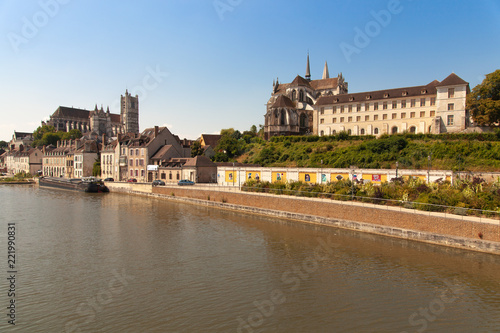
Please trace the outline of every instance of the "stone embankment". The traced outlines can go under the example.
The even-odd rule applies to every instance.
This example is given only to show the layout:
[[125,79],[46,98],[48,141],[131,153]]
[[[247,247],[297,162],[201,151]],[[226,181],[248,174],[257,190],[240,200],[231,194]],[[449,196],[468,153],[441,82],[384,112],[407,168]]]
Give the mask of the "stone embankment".
[[241,192],[235,187],[205,186],[201,185],[191,186],[163,186],[153,187],[149,184],[107,183],[110,191],[159,197],[176,201],[259,214],[267,215],[342,228],[442,245],[490,253],[500,254],[500,220],[420,211],[411,209],[354,202],[338,201],[327,199],[296,197],[259,193]]

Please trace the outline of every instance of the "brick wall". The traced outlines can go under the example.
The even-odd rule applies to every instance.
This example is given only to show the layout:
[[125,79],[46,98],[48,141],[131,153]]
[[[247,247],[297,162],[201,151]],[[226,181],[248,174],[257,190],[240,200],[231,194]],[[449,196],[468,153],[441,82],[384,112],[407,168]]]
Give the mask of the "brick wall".
[[294,213],[373,224],[388,227],[414,230],[429,233],[474,239],[480,240],[479,233],[483,236],[482,240],[500,242],[500,228],[498,224],[476,222],[464,217],[464,219],[447,214],[447,218],[442,214],[416,211],[417,213],[396,207],[376,206],[381,208],[365,207],[360,204],[347,202],[343,204],[309,198],[297,198],[285,196],[277,196],[254,193],[242,193],[222,192],[214,190],[197,189],[181,187],[154,187],[151,193],[164,195],[214,201],[215,202],[246,206],[265,209],[278,210]]

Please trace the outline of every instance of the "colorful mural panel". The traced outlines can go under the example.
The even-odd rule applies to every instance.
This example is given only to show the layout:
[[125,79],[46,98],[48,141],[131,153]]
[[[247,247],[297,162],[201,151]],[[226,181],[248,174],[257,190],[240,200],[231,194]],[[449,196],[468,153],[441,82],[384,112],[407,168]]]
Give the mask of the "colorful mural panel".
[[256,171],[250,171],[246,172],[246,180],[257,180],[257,181],[261,180],[261,173]]
[[316,183],[317,181],[317,175],[316,173],[300,172],[299,175],[299,181],[307,183]]
[[235,183],[237,181],[235,175],[236,175],[236,171],[226,171],[225,174],[225,182],[228,183]]
[[276,181],[286,182],[286,172],[272,172],[272,182],[278,182]]

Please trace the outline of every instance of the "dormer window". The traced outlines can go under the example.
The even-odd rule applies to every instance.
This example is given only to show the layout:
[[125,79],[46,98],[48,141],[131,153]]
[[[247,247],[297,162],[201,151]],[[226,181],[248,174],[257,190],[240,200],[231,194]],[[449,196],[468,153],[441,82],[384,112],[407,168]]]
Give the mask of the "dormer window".
[[402,94],[402,96],[407,96],[408,92],[407,91],[403,91]]
[[427,92],[426,88],[425,90],[424,88],[421,92],[421,94],[426,94]]
[[367,100],[371,99],[371,95],[367,95],[366,98]]
[[354,101],[354,97],[349,97],[349,101]]
[[386,92],[384,95],[384,98],[388,98],[389,96],[388,92],[387,94]]

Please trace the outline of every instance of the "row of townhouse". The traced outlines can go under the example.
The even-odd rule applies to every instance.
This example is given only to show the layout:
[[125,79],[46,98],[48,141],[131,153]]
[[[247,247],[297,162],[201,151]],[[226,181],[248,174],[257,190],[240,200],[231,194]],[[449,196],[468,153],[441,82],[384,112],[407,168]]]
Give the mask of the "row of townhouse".
[[19,145],[18,148],[12,149],[6,152],[2,155],[3,159],[4,167],[8,173],[13,174],[23,173],[28,174],[28,173],[33,175],[37,173],[41,170],[43,153],[40,149],[28,147],[26,149],[23,145]]
[[189,146],[184,144],[179,138],[171,133],[168,128],[155,126],[155,127],[145,129],[142,133],[138,134],[129,133],[125,134],[118,134],[117,138],[103,147],[100,153],[101,157],[101,178],[112,178],[117,181],[124,181],[130,179],[135,179],[139,182],[151,182],[158,178],[157,170],[158,168],[158,158],[155,165],[153,157],[159,154],[166,158],[186,158],[190,157],[191,151]]
[[70,178],[79,178],[92,176],[94,163],[99,159],[99,149],[97,142],[94,140],[68,140],[66,141],[59,141],[56,147],[52,146],[45,147],[43,156],[42,171],[43,176]]

